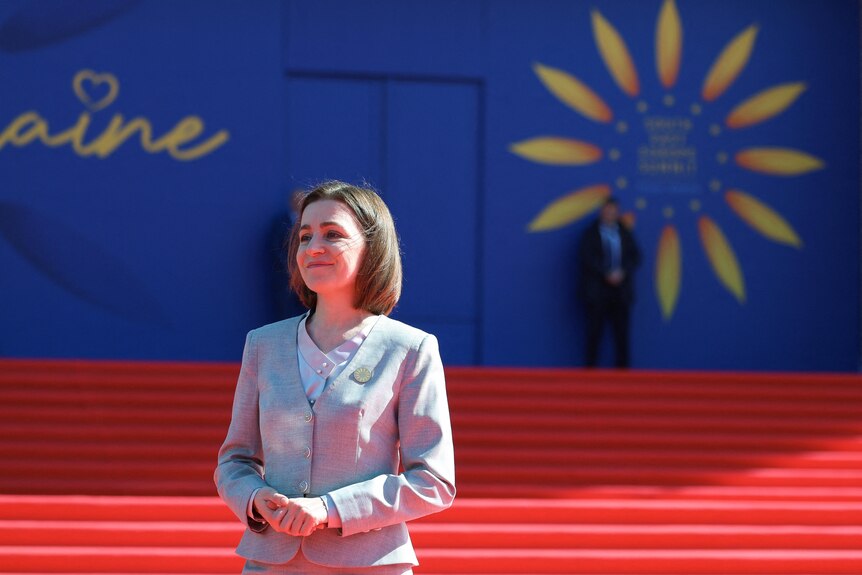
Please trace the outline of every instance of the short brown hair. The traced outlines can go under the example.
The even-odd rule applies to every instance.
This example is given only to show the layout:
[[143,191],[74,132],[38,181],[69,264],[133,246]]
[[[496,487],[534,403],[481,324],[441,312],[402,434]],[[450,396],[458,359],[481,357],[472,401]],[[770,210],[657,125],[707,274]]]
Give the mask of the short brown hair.
[[372,313],[388,315],[394,308],[400,298],[402,282],[402,270],[400,249],[393,219],[385,203],[374,190],[334,180],[320,184],[304,196],[300,205],[298,217],[287,239],[287,265],[290,278],[290,286],[307,308],[315,309],[318,295],[309,289],[302,278],[296,259],[299,246],[299,230],[303,213],[306,207],[315,201],[328,200],[338,201],[350,209],[364,234],[366,249],[358,271],[355,289],[354,306]]

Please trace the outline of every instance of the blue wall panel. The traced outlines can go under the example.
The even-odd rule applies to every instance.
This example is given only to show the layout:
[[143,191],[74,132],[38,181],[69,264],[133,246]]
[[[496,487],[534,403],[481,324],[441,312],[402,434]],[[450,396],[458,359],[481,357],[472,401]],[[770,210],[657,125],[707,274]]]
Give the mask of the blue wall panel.
[[[635,232],[644,253],[633,320],[633,361],[640,368],[855,370],[860,360],[859,4],[855,1],[675,0],[373,2],[322,1],[104,1],[14,0],[0,5],[0,283],[0,354],[7,356],[236,360],[246,330],[279,317],[272,305],[272,223],[292,190],[329,178],[369,181],[389,200],[403,238],[407,274],[403,300],[395,315],[439,334],[446,362],[503,365],[580,365],[584,322],[575,296],[577,239],[594,214],[589,210],[557,229],[529,230],[536,216],[563,196],[604,184],[636,219]],[[725,90],[714,99],[703,94],[704,78],[729,42],[747,29],[754,41]],[[561,166],[517,151],[515,144],[550,136],[587,143],[599,155]],[[663,313],[656,279],[661,235],[672,227],[680,240],[679,294]],[[625,42],[639,85],[629,94],[614,78],[596,40],[602,20]],[[766,173],[737,154],[753,148],[784,148],[816,158],[816,168],[793,174]],[[746,127],[732,127],[727,119],[744,101],[788,83],[800,88],[790,102]],[[588,87],[606,107],[605,117],[581,96],[558,96],[537,76],[536,64],[553,67]],[[657,70],[656,35],[680,33],[679,75],[663,83]],[[700,235],[706,217],[725,237],[721,266],[738,268],[737,279],[722,281]],[[642,159],[687,153],[696,169],[680,176]],[[657,32],[661,7],[676,7],[680,29]],[[775,239],[776,215],[799,239],[798,245]],[[727,199],[734,190],[755,199],[762,208],[741,208]],[[669,121],[686,123],[664,131],[655,127]]]
[[446,361],[455,364],[477,364],[478,288],[481,272],[479,242],[480,224],[478,198],[479,165],[478,142],[478,89],[474,84],[409,82],[389,82],[387,125],[387,197],[396,220],[403,247],[406,283],[403,297],[397,313],[398,318],[438,334]]
[[304,188],[327,179],[340,179],[353,182],[364,180],[377,183],[385,170],[384,143],[384,86],[378,81],[366,79],[354,79],[293,76],[288,78],[285,98],[288,120],[286,127],[287,150],[284,159],[291,188],[296,187]]
[[[244,332],[268,319],[268,285],[264,282],[266,227],[279,202],[281,143],[280,9],[277,2],[256,2],[253,6],[232,2],[195,3],[129,2],[129,9],[95,25],[70,31],[58,2],[18,2],[0,25],[0,68],[6,81],[0,91],[0,130],[30,111],[42,119],[51,137],[69,130],[84,116],[90,120],[77,150],[69,143],[49,146],[20,132],[0,149],[0,173],[4,179],[0,196],[2,295],[0,299],[0,353],[7,356],[239,359]],[[223,132],[228,140],[193,159],[178,159],[166,150],[147,152],[138,133],[99,154],[87,149],[116,121],[125,126],[134,121],[147,122],[155,142],[190,116],[203,121],[203,132],[178,150],[188,150]],[[74,4],[82,15],[106,3],[83,2]]]
[[393,316],[438,334],[445,357],[450,363],[469,364],[477,362],[478,286],[480,268],[478,223],[478,89],[474,84],[393,80],[351,77],[291,76],[287,83],[289,177],[293,185],[303,187],[329,177],[355,181],[365,180],[380,188],[394,216],[401,239],[406,280],[403,297]]
[[[485,295],[484,360],[491,364],[581,364],[583,320],[576,298],[576,245],[590,215],[557,230],[529,234],[527,224],[554,200],[589,185],[606,183],[637,220],[635,231],[646,258],[637,273],[638,298],[633,317],[633,364],[645,367],[745,369],[857,369],[859,343],[859,117],[858,6],[853,2],[828,4],[749,2],[677,2],[683,36],[680,70],[675,83],[667,89],[659,82],[655,61],[656,22],[662,2],[606,2],[588,6],[582,3],[547,1],[526,10],[521,2],[495,2],[489,33],[488,94],[486,240],[485,264],[488,278],[509,278]],[[639,168],[639,148],[658,148],[645,125],[649,118],[687,118],[693,125],[678,148],[690,148],[697,156],[697,173],[690,178],[654,178]],[[534,137],[551,135],[575,139],[600,147],[602,159],[589,165],[555,166],[517,156],[508,146]],[[536,62],[565,71],[591,88],[614,114],[610,123],[592,120],[553,96],[531,69]],[[636,96],[623,93],[609,73],[595,42],[592,17],[594,9],[615,27],[628,46],[641,85]],[[793,148],[814,155],[824,163],[821,169],[793,176],[768,175],[741,168],[733,159],[738,151],[757,146]],[[736,215],[725,200],[727,190],[742,190],[768,205],[794,227],[803,243],[797,248],[769,240]],[[728,41],[754,23],[758,34],[746,65],[721,97],[707,103],[700,92],[708,71]],[[728,129],[724,119],[739,103],[764,90],[790,81],[805,84],[804,93],[780,114],[745,129]],[[739,301],[718,279],[704,252],[697,222],[706,215],[719,225],[732,248],[744,281],[745,298]],[[671,317],[662,317],[655,282],[659,235],[670,224],[678,231],[682,254],[681,288]],[[518,254],[492,249],[491,239],[502,236],[519,245]]]
[[289,2],[285,17],[286,34],[284,58],[287,69],[389,75],[418,75],[474,77],[482,74],[483,52],[483,32],[485,3],[477,1],[442,0],[434,2],[412,0],[363,3],[338,0]]

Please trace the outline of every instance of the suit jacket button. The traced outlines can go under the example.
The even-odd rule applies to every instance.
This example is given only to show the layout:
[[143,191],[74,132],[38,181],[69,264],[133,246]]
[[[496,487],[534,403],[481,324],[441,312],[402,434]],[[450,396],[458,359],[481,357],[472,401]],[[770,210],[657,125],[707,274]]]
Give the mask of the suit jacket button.
[[309,485],[307,481],[302,481],[299,485],[299,487],[302,493],[307,493],[309,489]]
[[307,459],[311,457],[311,453],[312,451],[310,447],[305,447],[304,451],[304,455]]
[[310,412],[306,412],[305,416],[304,417],[306,422],[310,422],[312,420],[313,414]]

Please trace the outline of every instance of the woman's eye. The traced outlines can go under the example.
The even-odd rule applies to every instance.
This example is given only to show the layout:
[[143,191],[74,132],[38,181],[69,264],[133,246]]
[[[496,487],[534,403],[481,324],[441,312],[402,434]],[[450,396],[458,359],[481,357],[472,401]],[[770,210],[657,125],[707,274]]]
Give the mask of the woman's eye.
[[311,240],[310,239],[311,236],[308,234],[302,234],[301,236],[300,234],[299,241],[302,243],[306,243]]
[[343,237],[339,232],[334,231],[331,231],[327,232],[327,238],[330,239],[335,239]]

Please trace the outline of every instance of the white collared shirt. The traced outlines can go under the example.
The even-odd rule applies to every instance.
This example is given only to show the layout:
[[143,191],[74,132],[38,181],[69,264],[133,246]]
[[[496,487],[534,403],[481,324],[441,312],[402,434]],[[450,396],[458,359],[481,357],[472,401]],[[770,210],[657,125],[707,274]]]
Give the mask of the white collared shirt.
[[380,316],[375,316],[372,321],[367,321],[360,332],[327,353],[322,352],[310,337],[306,328],[306,321],[311,315],[307,313],[299,323],[297,335],[297,357],[301,381],[310,404],[313,406],[325,388],[327,382],[338,376],[353,357],[376,324]]
[[619,229],[619,224],[601,224],[599,228],[603,244],[604,264],[607,270],[612,272],[622,268],[622,254],[621,237]]

